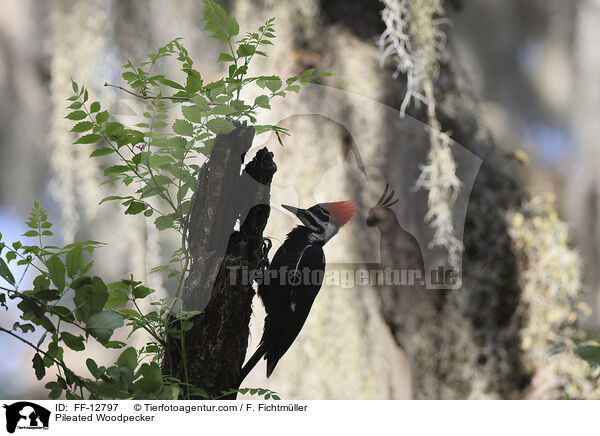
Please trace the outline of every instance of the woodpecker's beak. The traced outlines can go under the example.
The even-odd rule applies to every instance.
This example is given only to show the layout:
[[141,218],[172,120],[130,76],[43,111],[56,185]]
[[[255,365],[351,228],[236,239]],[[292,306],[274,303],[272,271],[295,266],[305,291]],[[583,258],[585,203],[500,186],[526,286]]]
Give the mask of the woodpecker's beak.
[[292,206],[282,204],[281,206],[295,215],[305,224],[307,224],[307,219],[306,221],[305,217],[310,214],[310,212],[304,209],[297,208]]
[[298,216],[298,213],[303,209],[301,209],[291,206],[283,204],[281,206],[285,209],[293,213],[293,214]]

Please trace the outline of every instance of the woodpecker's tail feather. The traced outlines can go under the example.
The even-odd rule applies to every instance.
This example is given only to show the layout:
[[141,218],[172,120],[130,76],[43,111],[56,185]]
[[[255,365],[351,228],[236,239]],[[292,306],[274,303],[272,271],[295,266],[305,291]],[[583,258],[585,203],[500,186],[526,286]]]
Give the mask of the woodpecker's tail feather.
[[240,384],[259,361],[266,353],[268,347],[266,342],[262,342],[254,353],[247,362],[242,368],[240,374]]
[[266,374],[267,378],[269,378],[274,370],[279,360],[279,358],[275,359],[269,358],[267,358],[267,369]]

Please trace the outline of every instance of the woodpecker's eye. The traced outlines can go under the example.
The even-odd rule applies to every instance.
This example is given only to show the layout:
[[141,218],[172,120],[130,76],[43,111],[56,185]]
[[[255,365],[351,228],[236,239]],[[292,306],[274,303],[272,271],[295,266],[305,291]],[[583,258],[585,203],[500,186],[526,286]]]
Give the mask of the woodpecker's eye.
[[321,207],[317,205],[318,206],[314,206],[309,209],[319,220],[326,222],[329,220],[330,216],[328,212],[326,211]]

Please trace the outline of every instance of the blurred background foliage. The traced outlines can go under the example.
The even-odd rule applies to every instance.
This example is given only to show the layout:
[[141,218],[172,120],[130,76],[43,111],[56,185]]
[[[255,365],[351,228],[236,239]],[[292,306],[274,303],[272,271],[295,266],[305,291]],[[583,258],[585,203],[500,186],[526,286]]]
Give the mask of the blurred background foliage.
[[[600,0],[455,0],[451,1],[357,0],[229,0],[220,2],[247,31],[274,15],[278,37],[269,58],[258,63],[256,71],[290,76],[310,67],[335,73],[325,84],[378,100],[440,130],[485,161],[474,186],[464,232],[463,287],[458,291],[398,293],[384,311],[380,306],[386,295],[374,288],[348,289],[326,286],[302,334],[268,382],[261,367],[252,374],[247,384],[267,387],[288,398],[600,398],[598,338],[600,334],[600,237],[598,229],[600,76],[597,42],[600,38]],[[126,119],[134,116],[137,102],[126,100],[116,89],[104,87],[104,82],[120,83],[120,67],[130,59],[137,61],[171,39],[182,37],[199,70],[209,79],[218,75],[219,41],[209,40],[198,25],[203,4],[190,0],[151,1],[131,0],[4,0],[0,24],[0,229],[6,239],[15,240],[26,230],[22,223],[35,199],[42,204],[59,227],[62,241],[93,239],[108,243],[110,248],[97,251],[96,269],[111,281],[131,272],[163,296],[173,284],[148,272],[175,244],[142,217],[124,217],[116,205],[97,206],[108,191],[99,185],[103,168],[88,158],[89,150],[73,146],[70,121],[64,119],[72,78],[85,85],[94,97]],[[424,126],[390,127],[395,123],[379,111],[346,102],[321,101],[314,95],[311,103],[329,107],[345,127],[319,116],[293,117],[283,123],[292,130],[273,185],[295,186],[301,201],[312,204],[311,199],[352,198],[368,211],[387,179],[418,178],[415,168],[425,161],[446,178],[429,181],[413,203],[401,205],[404,220],[426,229],[430,226],[414,209],[430,210],[436,218],[451,210],[444,198],[450,177],[440,162],[445,145],[434,138],[418,142]],[[0,397],[43,397],[42,384],[35,383],[30,367],[31,352],[5,336],[0,336],[4,359],[0,365]],[[347,156],[353,142],[359,145],[363,159],[382,174],[369,176],[374,185],[364,188],[350,179],[320,186],[320,194],[313,194],[315,182],[342,156]],[[413,44],[404,57],[382,59],[381,35],[390,29],[386,11]],[[359,252],[378,243],[377,234],[348,233],[327,255],[345,251]],[[291,221],[275,215],[269,231],[280,238],[291,227]],[[260,335],[261,305],[257,302],[250,350]],[[273,123],[294,112],[288,107],[274,104]],[[423,94],[426,104],[418,104],[418,97],[404,107],[405,96],[412,91]],[[13,325],[15,312],[0,312],[1,325]],[[398,68],[398,60],[413,62],[412,68]],[[416,144],[410,149],[396,147],[397,142]],[[273,189],[274,202],[284,195]],[[406,82],[411,70],[416,80]],[[293,110],[302,112],[302,101]]]

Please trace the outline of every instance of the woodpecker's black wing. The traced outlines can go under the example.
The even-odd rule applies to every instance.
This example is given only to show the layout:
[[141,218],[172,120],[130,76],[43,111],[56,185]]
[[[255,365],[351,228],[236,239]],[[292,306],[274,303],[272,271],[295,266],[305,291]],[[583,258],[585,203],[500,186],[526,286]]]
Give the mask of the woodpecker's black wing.
[[[259,295],[263,301],[267,313],[261,345],[267,362],[267,377],[270,376],[278,362],[289,348],[298,335],[307,318],[313,303],[322,285],[325,267],[325,256],[321,245],[304,238],[288,238],[276,253],[271,264],[271,283],[259,286]],[[286,273],[283,282],[279,275]]]

